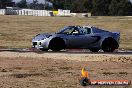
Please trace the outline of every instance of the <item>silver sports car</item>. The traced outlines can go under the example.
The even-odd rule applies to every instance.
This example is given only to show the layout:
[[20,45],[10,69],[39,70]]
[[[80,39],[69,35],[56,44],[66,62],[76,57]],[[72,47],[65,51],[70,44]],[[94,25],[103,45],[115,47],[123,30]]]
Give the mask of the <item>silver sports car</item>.
[[59,31],[53,34],[45,33],[39,34],[35,36],[32,40],[32,47],[39,49],[43,51],[48,51],[50,48],[53,51],[59,51],[63,49],[88,49],[92,51],[93,52],[97,52],[101,49],[105,52],[112,52],[119,47],[120,32],[112,32],[106,31],[102,29],[96,27],[90,26],[66,26]]

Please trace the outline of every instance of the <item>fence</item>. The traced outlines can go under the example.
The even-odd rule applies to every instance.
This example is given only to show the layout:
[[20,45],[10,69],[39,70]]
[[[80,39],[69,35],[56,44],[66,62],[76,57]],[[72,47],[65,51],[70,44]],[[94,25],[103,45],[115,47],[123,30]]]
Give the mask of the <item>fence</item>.
[[25,9],[18,10],[8,9],[0,9],[0,14],[3,15],[20,15],[33,16],[54,16],[52,15],[61,16],[70,16],[71,14],[70,15],[70,10],[60,10],[59,8],[58,13],[59,14],[54,14],[53,11],[43,10],[39,10]]
[[61,16],[70,16],[71,14],[70,15],[70,10],[66,10],[58,9],[58,15]]

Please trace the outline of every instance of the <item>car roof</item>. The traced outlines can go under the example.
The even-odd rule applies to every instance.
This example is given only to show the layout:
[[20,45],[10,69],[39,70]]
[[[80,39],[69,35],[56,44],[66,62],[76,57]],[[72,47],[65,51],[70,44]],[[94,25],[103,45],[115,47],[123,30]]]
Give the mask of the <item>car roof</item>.
[[94,26],[91,26],[87,25],[89,26],[68,26],[71,27],[83,28],[87,27],[88,28],[92,28]]
[[84,27],[91,28],[94,26],[87,25],[88,26],[84,26],[82,27],[86,28]]

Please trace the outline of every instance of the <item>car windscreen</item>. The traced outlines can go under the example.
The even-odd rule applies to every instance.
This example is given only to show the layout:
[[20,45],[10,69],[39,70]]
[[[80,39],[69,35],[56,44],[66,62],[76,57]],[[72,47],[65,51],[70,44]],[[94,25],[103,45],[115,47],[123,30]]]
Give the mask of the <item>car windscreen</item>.
[[65,27],[58,32],[56,33],[59,34],[71,34],[73,32],[74,28],[70,26],[66,27]]

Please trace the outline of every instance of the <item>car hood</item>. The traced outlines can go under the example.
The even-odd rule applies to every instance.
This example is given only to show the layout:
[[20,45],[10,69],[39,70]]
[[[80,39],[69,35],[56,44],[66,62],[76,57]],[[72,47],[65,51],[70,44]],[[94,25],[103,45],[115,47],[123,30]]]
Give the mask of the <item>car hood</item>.
[[47,38],[48,38],[54,34],[46,33],[41,33],[43,34],[39,34],[35,36],[32,40],[33,41],[38,41],[43,40]]

